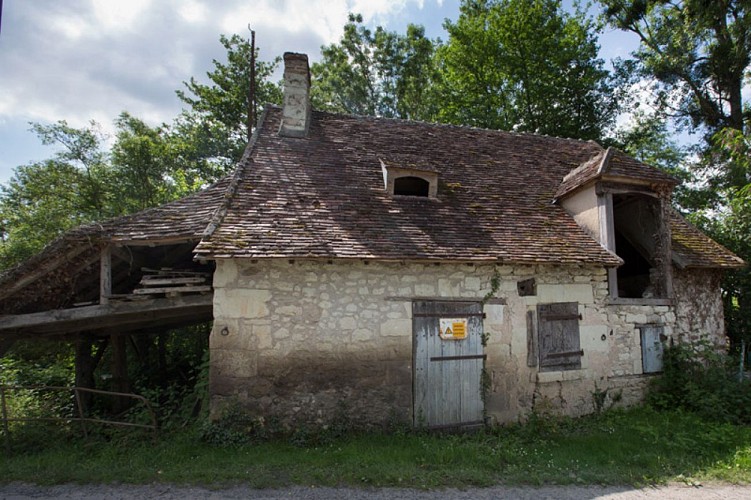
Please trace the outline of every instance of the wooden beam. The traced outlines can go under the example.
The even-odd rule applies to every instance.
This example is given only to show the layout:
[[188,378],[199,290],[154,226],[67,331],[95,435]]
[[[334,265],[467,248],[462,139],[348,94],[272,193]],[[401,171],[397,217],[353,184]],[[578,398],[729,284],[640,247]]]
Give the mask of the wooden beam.
[[167,293],[171,293],[175,292],[180,293],[198,292],[203,293],[208,292],[212,289],[210,285],[194,286],[189,286],[184,286],[161,287],[147,288],[140,288],[133,291],[133,295],[143,295]]
[[100,304],[107,304],[112,293],[112,254],[110,245],[106,245],[101,249],[100,266]]
[[89,243],[80,242],[78,246],[59,257],[46,262],[38,267],[33,271],[22,276],[14,283],[4,288],[0,293],[0,299],[4,299],[12,295],[51,272],[82,253],[92,248]]
[[189,237],[182,237],[182,238],[136,239],[117,239],[112,241],[119,246],[142,246],[151,247],[158,246],[177,245],[181,244],[192,243],[197,245],[201,238]]
[[206,317],[210,321],[212,313],[213,294],[189,295],[171,298],[150,299],[133,302],[111,302],[106,304],[67,309],[62,309],[28,314],[4,316],[0,322],[0,335],[51,333],[57,335],[80,331],[88,331],[111,327],[116,327],[120,330],[142,328],[150,323],[173,318],[177,321],[185,317]]

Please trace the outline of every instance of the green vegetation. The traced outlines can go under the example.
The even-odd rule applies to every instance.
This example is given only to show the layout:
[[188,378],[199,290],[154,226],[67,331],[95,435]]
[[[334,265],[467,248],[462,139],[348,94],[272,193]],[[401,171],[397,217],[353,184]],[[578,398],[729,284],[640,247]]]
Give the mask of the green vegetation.
[[663,356],[663,375],[653,381],[648,397],[649,404],[655,408],[667,410],[677,408],[688,411],[711,421],[751,425],[751,383],[745,379],[738,380],[738,358],[718,352],[706,340],[692,343],[680,343],[667,347]]
[[115,481],[130,483],[164,482],[218,485],[241,483],[256,487],[274,487],[292,484],[394,486],[421,488],[497,484],[650,484],[676,480],[696,481],[717,480],[745,483],[751,482],[751,428],[711,422],[681,411],[657,412],[646,407],[625,411],[618,410],[576,420],[566,419],[533,418],[526,424],[458,435],[411,432],[352,434],[342,437],[322,433],[306,444],[288,437],[232,446],[216,446],[200,440],[198,430],[179,430],[162,436],[156,443],[130,432],[89,439],[81,445],[80,438],[62,436],[43,450],[16,452],[0,462],[0,482],[30,481],[48,484],[67,482],[102,483]]

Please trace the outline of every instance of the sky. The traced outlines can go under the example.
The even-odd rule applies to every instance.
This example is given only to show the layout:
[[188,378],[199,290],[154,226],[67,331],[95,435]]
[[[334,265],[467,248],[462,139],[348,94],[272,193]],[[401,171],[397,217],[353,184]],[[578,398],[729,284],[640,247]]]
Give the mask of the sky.
[[[320,46],[338,41],[349,12],[361,13],[366,24],[404,33],[407,23],[423,24],[429,37],[447,39],[442,26],[445,19],[457,20],[460,0],[56,0],[3,0],[0,30],[0,183],[6,183],[17,166],[50,158],[56,149],[41,144],[36,135],[29,131],[31,121],[49,125],[63,119],[76,128],[96,120],[105,134],[112,133],[114,119],[124,110],[152,125],[171,122],[183,107],[175,93],[192,76],[204,82],[214,59],[223,60],[226,52],[219,42],[219,34],[249,36],[248,24],[254,29],[261,59],[269,60],[287,51],[307,53],[313,63],[320,59]],[[609,30],[601,36],[601,57],[607,61],[617,56],[625,57],[635,46],[635,41],[622,33]]]

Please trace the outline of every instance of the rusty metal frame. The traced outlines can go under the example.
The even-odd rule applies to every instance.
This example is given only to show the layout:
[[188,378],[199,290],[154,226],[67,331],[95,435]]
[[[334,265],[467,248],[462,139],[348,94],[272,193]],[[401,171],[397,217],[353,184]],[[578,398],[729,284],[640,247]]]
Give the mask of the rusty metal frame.
[[[155,439],[158,433],[158,423],[156,414],[149,400],[142,396],[137,394],[106,391],[81,387],[71,387],[36,385],[6,385],[0,384],[0,407],[7,452],[10,452],[10,431],[8,422],[48,421],[73,422],[81,422],[84,438],[88,437],[87,423],[93,423],[118,426],[151,429]],[[74,417],[8,417],[6,394],[10,390],[38,390],[61,391],[70,391],[74,394],[78,416]],[[81,396],[81,392],[117,397],[122,397],[134,399],[142,404],[150,415],[152,424],[141,424],[87,417],[84,416]]]

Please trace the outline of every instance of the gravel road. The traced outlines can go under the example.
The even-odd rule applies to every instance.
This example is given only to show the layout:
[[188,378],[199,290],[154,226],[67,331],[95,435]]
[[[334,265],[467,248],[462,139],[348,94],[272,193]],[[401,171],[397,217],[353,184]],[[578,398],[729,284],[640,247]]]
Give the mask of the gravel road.
[[716,484],[696,487],[679,484],[638,489],[625,487],[572,486],[518,487],[504,487],[432,490],[428,491],[395,488],[373,489],[307,487],[293,487],[280,489],[260,490],[239,486],[223,489],[212,489],[171,485],[62,485],[45,487],[21,483],[12,483],[7,485],[0,485],[0,499],[7,500],[35,498],[44,499],[91,499],[126,500],[157,499],[178,500],[201,499],[270,499],[357,500],[366,499],[389,500],[411,499],[423,500],[431,499],[488,500],[493,499],[550,500],[598,499],[613,500],[657,499],[664,500],[751,500],[751,486]]

